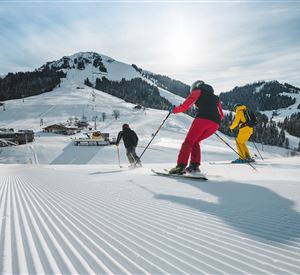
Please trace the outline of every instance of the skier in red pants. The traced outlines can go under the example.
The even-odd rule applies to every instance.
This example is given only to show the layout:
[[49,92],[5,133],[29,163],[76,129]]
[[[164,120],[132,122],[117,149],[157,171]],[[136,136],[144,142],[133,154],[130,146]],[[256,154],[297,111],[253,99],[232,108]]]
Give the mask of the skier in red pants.
[[[214,95],[214,91],[212,87],[202,81],[199,80],[192,84],[190,91],[190,96],[180,105],[176,107],[171,105],[168,111],[174,114],[187,111],[194,103],[197,108],[196,116],[182,145],[178,157],[177,166],[169,171],[170,174],[182,174],[186,172],[200,172],[201,155],[199,143],[213,134],[218,130],[220,122],[224,117],[221,105],[218,96]],[[189,159],[190,157],[190,164],[186,169]]]

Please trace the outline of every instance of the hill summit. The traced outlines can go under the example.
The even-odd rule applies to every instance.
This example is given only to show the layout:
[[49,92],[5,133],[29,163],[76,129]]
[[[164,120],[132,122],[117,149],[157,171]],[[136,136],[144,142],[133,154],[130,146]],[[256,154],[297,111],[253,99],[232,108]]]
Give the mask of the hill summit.
[[265,111],[278,109],[290,107],[296,103],[295,95],[300,93],[300,88],[298,88],[286,83],[282,84],[275,80],[276,81],[261,81],[240,87],[236,87],[230,91],[225,93],[220,93],[220,98],[224,107],[229,110],[233,110],[234,105],[237,103],[246,104],[250,108],[257,111]]
[[0,79],[0,100],[18,99],[51,91],[60,85],[61,79],[66,78],[66,81],[71,81],[80,87],[87,85],[123,99],[132,103],[154,108],[163,109],[167,108],[171,104],[170,100],[175,98],[174,93],[185,98],[189,93],[189,86],[177,80],[175,80],[163,75],[153,73],[142,69],[134,64],[130,65],[116,60],[110,57],[93,52],[80,52],[69,56],[65,56],[58,60],[54,61],[48,62],[33,72],[26,72],[10,73],[2,79]]

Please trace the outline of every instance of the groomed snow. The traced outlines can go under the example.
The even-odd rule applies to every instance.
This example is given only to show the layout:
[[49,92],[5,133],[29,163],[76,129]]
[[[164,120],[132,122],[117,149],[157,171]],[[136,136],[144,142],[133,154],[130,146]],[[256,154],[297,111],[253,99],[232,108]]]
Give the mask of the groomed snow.
[[[9,274],[62,274],[110,273],[159,274],[163,273],[258,274],[300,274],[300,157],[289,157],[289,151],[281,148],[257,145],[264,157],[264,161],[257,159],[256,172],[248,165],[223,164],[237,156],[215,136],[202,143],[203,159],[201,170],[208,176],[209,181],[198,181],[160,177],[153,174],[150,169],[171,168],[175,164],[178,151],[193,119],[183,114],[171,115],[143,158],[143,168],[128,169],[124,146],[120,144],[121,169],[118,165],[116,147],[73,146],[71,136],[41,133],[40,118],[44,119],[44,126],[65,121],[71,116],[86,116],[90,121],[93,116],[106,112],[107,120],[98,123],[98,129],[116,136],[123,123],[129,123],[141,139],[137,151],[141,153],[168,112],[155,110],[135,111],[133,105],[96,90],[96,102],[91,99],[92,88],[84,87],[71,73],[60,87],[52,92],[33,97],[6,102],[6,111],[0,113],[0,128],[31,129],[36,130],[36,139],[32,144],[0,149],[0,166],[0,273]],[[121,118],[115,121],[111,115],[113,109],[119,109]],[[222,135],[233,147],[235,142]],[[256,149],[250,143],[250,149],[253,155]],[[85,89],[76,89],[80,85]]]
[[[209,181],[202,182],[183,179],[172,179],[159,177],[151,174],[150,168],[160,169],[161,164],[147,164],[142,168],[133,170],[119,169],[117,165],[59,166],[1,165],[0,188],[1,237],[0,248],[0,272],[5,274],[36,273],[113,273],[117,274],[128,273],[140,274],[149,273],[202,273],[219,274],[224,273],[283,274],[300,272],[300,223],[299,176],[300,163],[299,159],[269,160],[258,164],[259,173],[246,166],[228,166],[204,164],[202,169],[207,172]],[[172,164],[164,164],[167,168]]]

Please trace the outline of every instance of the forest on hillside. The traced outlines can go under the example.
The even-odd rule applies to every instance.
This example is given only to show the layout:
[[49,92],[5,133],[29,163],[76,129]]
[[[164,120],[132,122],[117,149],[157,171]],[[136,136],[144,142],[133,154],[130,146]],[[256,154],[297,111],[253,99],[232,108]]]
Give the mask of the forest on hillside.
[[[120,81],[111,81],[105,77],[95,79],[97,80],[94,88],[120,98],[126,101],[135,104],[142,105],[142,106],[156,109],[167,110],[171,104],[168,100],[161,96],[157,87],[148,83],[140,78],[136,78],[129,80],[125,80],[124,78]],[[92,87],[92,84],[88,78],[85,80],[85,84]]]
[[[284,127],[281,123],[277,123],[270,118],[270,119],[265,115],[258,112],[255,112],[257,119],[257,124],[254,128],[254,132],[250,139],[250,141],[268,145],[279,146],[279,147],[290,148],[290,144],[289,140],[286,136],[284,130],[293,135],[298,136],[287,127]],[[234,118],[234,113],[230,113],[226,114],[224,118],[221,123],[219,130],[223,133],[229,136],[237,137],[238,133],[238,128],[231,132],[229,128]],[[295,149],[300,151],[300,142],[298,148]],[[300,126],[300,123],[296,125]]]
[[292,96],[295,91],[294,87],[290,85],[283,85],[276,81],[268,82],[262,81],[240,87],[236,87],[232,90],[228,92],[220,94],[220,99],[224,108],[228,110],[233,110],[233,108],[236,103],[240,103],[245,105],[249,108],[253,110],[259,111],[274,110],[282,108],[286,108],[296,103],[296,99]]
[[64,72],[47,69],[40,71],[28,72],[8,73],[4,78],[0,78],[0,101],[3,101],[13,99],[17,99],[26,97],[40,94],[51,91],[57,86],[60,85],[61,79],[67,75]]
[[156,85],[160,88],[165,89],[171,92],[184,98],[188,97],[190,88],[190,86],[180,81],[176,80],[164,75],[156,74],[145,71],[133,64],[132,67],[137,71],[143,76],[152,81]]

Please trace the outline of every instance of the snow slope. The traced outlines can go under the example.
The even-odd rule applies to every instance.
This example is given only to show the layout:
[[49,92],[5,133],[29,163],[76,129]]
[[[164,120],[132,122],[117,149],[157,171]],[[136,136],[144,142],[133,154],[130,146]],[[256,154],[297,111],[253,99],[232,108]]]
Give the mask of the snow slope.
[[[40,68],[42,69],[46,66],[52,68],[61,69],[67,73],[67,77],[78,84],[80,88],[84,82],[88,77],[92,84],[93,82],[95,85],[96,78],[106,77],[108,79],[114,81],[120,81],[123,79],[130,80],[134,78],[140,78],[152,85],[157,86],[158,90],[159,90],[161,96],[166,98],[168,100],[173,104],[177,105],[183,102],[183,98],[172,93],[172,91],[168,91],[159,87],[157,85],[155,82],[147,78],[142,74],[133,68],[133,66],[113,59],[113,58],[93,52],[80,52],[64,58],[59,60],[50,62]],[[98,67],[93,66],[95,60],[100,58],[102,61],[102,65],[106,68],[107,72],[101,72]],[[78,70],[77,66],[79,59],[84,63],[84,69]],[[69,68],[63,68],[63,63],[67,60]]]
[[[3,148],[0,157],[0,163],[25,163],[37,162],[41,164],[85,164],[116,163],[116,149],[111,147],[83,147],[74,147],[71,138],[84,137],[83,133],[75,136],[64,136],[42,133],[43,128],[54,123],[66,122],[70,118],[86,116],[92,127],[94,127],[93,117],[98,116],[97,129],[103,132],[109,132],[112,137],[116,137],[121,128],[123,123],[128,123],[137,133],[140,139],[138,151],[141,152],[166,116],[167,112],[152,109],[140,110],[133,110],[134,105],[92,88],[82,85],[85,75],[76,76],[75,70],[70,70],[67,78],[63,80],[60,86],[51,92],[43,94],[22,99],[6,101],[6,111],[2,111],[0,115],[0,128],[14,128],[15,130],[30,129],[36,132],[34,143],[17,147]],[[145,155],[144,159],[148,162],[174,162],[182,141],[193,119],[183,114],[171,116],[168,120],[151,146],[149,151],[154,152],[154,156]],[[204,151],[209,150],[210,154],[204,154],[204,160],[225,159],[230,159],[235,157],[231,150],[225,146],[216,136],[205,142]],[[278,148],[263,146],[265,157],[288,156],[288,151]],[[120,110],[120,119],[116,120],[112,117],[112,110]],[[101,115],[104,111],[108,118],[102,123]],[[122,146],[121,150],[122,162],[126,160]],[[231,145],[235,147],[234,140],[230,140]],[[91,100],[93,92],[95,96],[95,101]],[[44,125],[39,125],[42,118]]]
[[[112,146],[101,147],[73,146],[72,137],[41,133],[40,119],[43,118],[45,125],[66,121],[71,116],[86,116],[90,122],[93,116],[106,112],[108,118],[103,122],[98,122],[97,128],[115,137],[124,122],[128,123],[137,133],[140,139],[137,151],[141,153],[167,114],[163,111],[149,109],[136,111],[133,105],[96,90],[96,100],[92,101],[92,89],[81,84],[77,77],[70,74],[54,92],[19,100],[6,101],[6,111],[0,113],[0,128],[33,129],[36,133],[35,143],[9,148],[1,148],[0,163],[0,273],[9,274],[61,273],[65,274],[108,273],[156,274],[160,273],[261,274],[300,274],[300,157],[288,157],[289,152],[281,148],[257,145],[266,160],[257,162],[255,171],[248,165],[223,164],[218,162],[235,158],[235,154],[215,136],[201,143],[203,155],[202,172],[207,174],[209,181],[197,181],[159,177],[151,173],[150,169],[170,168],[175,164],[178,151],[189,127],[192,119],[184,114],[172,115],[168,120],[142,159],[144,167],[132,170],[128,169],[124,146],[120,145],[121,169],[118,165],[116,147]],[[120,110],[120,119],[114,120],[111,115],[113,109]],[[233,146],[235,141],[222,136]],[[250,146],[253,155],[256,151]]]
[[[300,104],[300,94],[294,93],[295,94],[289,93],[283,93],[280,95],[288,96],[296,99],[296,102],[292,105],[286,108],[284,108],[276,110],[268,111],[264,111],[262,112],[270,118],[271,117],[273,116],[274,121],[277,122],[283,122],[283,121],[286,117],[290,116],[295,113],[298,113],[299,111],[298,107]],[[272,112],[276,112],[278,114],[275,116],[274,117]]]
[[162,165],[146,164],[144,168],[133,170],[119,169],[117,165],[77,166],[62,165],[58,166],[0,165],[0,192],[1,237],[0,246],[0,273],[10,274],[31,273],[81,273],[111,273],[120,274],[127,273],[142,274],[181,273],[240,274],[244,273],[261,274],[300,274],[300,193],[299,180],[300,162],[298,157],[293,159],[273,160],[259,164],[259,172],[255,173],[248,166],[229,167],[205,164],[204,168],[208,173],[210,181],[199,182],[183,179],[174,179],[159,177],[151,174],[149,167],[158,168]]

